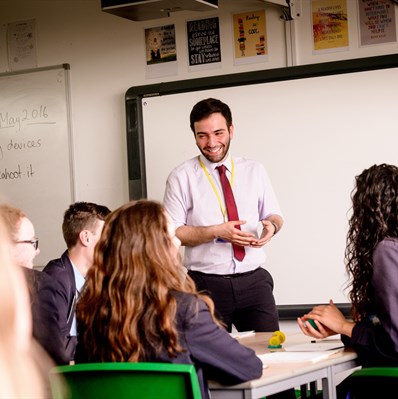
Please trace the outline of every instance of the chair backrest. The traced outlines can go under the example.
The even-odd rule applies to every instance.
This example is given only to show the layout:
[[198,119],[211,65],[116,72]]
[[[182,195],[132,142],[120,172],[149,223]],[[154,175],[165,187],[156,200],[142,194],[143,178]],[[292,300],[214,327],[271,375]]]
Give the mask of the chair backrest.
[[375,399],[398,397],[398,367],[371,367],[369,368],[364,368],[353,372],[349,378],[349,393],[347,397],[351,399],[366,399],[377,398]]
[[[109,399],[113,398],[122,399],[132,398],[149,399],[202,399],[195,366],[186,364],[132,362],[120,363],[115,363],[90,363],[55,367],[50,372],[50,380],[53,399]],[[61,389],[58,378],[61,373],[66,383],[66,389]]]

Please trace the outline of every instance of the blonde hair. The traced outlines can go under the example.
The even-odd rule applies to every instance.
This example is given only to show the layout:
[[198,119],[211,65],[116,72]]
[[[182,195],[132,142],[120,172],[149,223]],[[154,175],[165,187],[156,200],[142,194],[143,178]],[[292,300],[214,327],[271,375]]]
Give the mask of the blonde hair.
[[44,398],[46,395],[42,376],[33,355],[34,347],[32,340],[32,324],[28,288],[21,268],[14,264],[11,251],[12,245],[0,211],[0,314],[2,318],[0,325],[0,398]]

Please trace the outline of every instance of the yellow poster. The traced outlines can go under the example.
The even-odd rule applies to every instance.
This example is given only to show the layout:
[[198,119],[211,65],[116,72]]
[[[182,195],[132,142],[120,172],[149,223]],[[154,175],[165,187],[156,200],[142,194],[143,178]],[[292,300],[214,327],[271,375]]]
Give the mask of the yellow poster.
[[326,50],[335,51],[337,50],[348,49],[349,42],[348,29],[348,20],[346,0],[312,0],[312,21],[314,45],[314,52]]
[[266,19],[265,10],[246,12],[233,15],[234,42],[235,56],[235,64],[249,63],[263,61],[265,60],[268,54],[266,28]]

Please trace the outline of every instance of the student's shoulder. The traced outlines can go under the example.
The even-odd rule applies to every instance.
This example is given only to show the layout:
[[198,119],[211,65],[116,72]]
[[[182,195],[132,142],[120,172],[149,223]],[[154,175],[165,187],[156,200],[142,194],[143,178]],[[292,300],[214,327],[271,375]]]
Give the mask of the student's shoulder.
[[398,237],[387,237],[378,243],[378,244],[375,249],[375,255],[379,252],[385,252],[387,251],[398,252]]
[[173,291],[173,295],[176,299],[178,308],[180,313],[186,314],[197,315],[199,311],[208,309],[206,304],[201,298],[196,295],[192,293],[179,292]]
[[48,262],[48,264],[43,268],[43,272],[53,276],[59,275],[61,274],[73,272],[73,269],[67,253],[65,252],[60,258],[54,259]]
[[58,287],[57,281],[52,278],[52,276],[40,270],[23,268],[24,274],[30,291],[32,295],[38,295],[41,291],[52,289],[50,290],[55,291]]

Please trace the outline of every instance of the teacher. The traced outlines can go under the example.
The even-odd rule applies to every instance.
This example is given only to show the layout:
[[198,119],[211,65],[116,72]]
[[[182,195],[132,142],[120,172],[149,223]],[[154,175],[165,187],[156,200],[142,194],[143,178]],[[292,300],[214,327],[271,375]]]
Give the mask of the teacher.
[[263,166],[258,162],[231,155],[229,150],[234,134],[231,111],[228,105],[217,99],[209,98],[196,103],[190,114],[190,124],[196,144],[201,154],[176,167],[168,176],[164,198],[164,204],[176,227],[176,234],[186,248],[184,262],[190,276],[195,282],[198,290],[207,292],[213,299],[218,314],[229,332],[233,324],[237,330],[273,331],[279,329],[278,315],[273,294],[273,278],[264,267],[266,257],[263,246],[271,241],[274,235],[279,232],[283,224],[283,217],[269,178]]

